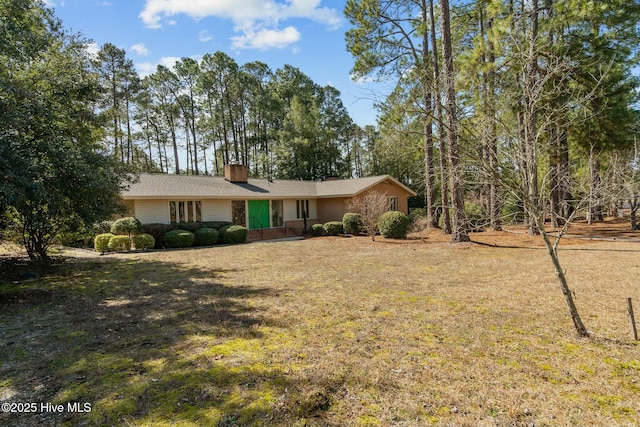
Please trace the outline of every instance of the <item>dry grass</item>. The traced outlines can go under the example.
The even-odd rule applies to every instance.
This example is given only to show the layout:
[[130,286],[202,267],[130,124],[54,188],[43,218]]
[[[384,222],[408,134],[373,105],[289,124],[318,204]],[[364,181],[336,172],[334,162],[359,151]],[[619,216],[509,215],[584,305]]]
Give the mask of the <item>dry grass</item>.
[[586,326],[594,332],[591,339],[577,339],[548,259],[537,238],[511,233],[480,233],[472,236],[477,243],[453,246],[436,232],[427,233],[420,239],[400,243],[383,239],[329,237],[310,240],[101,257],[67,262],[56,275],[23,284],[0,285],[0,402],[91,402],[91,414],[0,415],[0,424],[22,425],[229,426],[579,426],[640,425],[640,348],[630,337],[624,298],[640,301],[636,279],[640,270],[638,243],[567,240],[559,252]]

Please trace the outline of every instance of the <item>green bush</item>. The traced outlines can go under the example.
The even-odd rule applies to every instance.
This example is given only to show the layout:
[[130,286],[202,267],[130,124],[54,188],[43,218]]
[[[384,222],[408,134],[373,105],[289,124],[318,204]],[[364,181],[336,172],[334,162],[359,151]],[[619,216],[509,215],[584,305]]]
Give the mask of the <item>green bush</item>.
[[153,223],[151,224],[146,224],[142,225],[142,230],[141,228],[142,233],[151,235],[155,239],[155,244],[154,249],[161,249],[163,246],[163,241],[164,235],[169,231],[169,227],[167,224]]
[[80,230],[61,233],[57,235],[56,240],[63,246],[80,248],[90,246],[95,234],[92,229],[88,229],[83,227]]
[[359,234],[363,227],[362,216],[357,213],[345,213],[342,219],[344,230],[345,233],[354,234]]
[[220,231],[222,237],[222,242],[230,244],[243,243],[245,242],[248,234],[248,229],[245,227],[237,225],[224,226]]
[[323,224],[313,224],[311,227],[311,235],[314,236],[322,236],[324,232],[324,229]]
[[95,223],[92,227],[92,229],[95,234],[101,234],[110,233],[111,228],[114,222],[114,221],[109,220],[106,220]]
[[151,249],[155,247],[155,239],[152,235],[148,234],[138,234],[131,237],[136,250],[141,250]]
[[326,223],[325,223],[323,227],[326,234],[331,236],[335,236],[341,234],[343,231],[343,226],[342,222],[338,221],[331,221]]
[[467,224],[470,230],[480,230],[490,224],[490,220],[488,215],[486,211],[482,205],[478,203],[470,202],[465,202],[465,213],[467,220]]
[[202,226],[208,228],[212,228],[218,230],[220,230],[222,227],[227,226],[233,225],[233,223],[228,221],[209,221],[205,222],[202,222]]
[[169,231],[176,230],[185,230],[194,233],[199,229],[203,227],[203,224],[200,222],[180,222],[182,223],[177,223],[171,224],[168,228]]
[[166,248],[181,248],[190,247],[194,245],[195,239],[195,234],[190,232],[186,230],[172,230],[168,232],[164,235],[163,241]]
[[388,211],[381,216],[378,222],[378,229],[382,235],[388,238],[394,238],[398,239],[405,238],[410,230],[411,225],[411,221],[407,215],[398,211]]
[[121,235],[114,235],[109,239],[108,246],[109,251],[131,251],[131,240],[129,236]]
[[131,235],[140,233],[142,228],[140,221],[133,217],[125,217],[117,220],[113,223],[110,230],[112,234],[117,235],[126,235],[131,236]]
[[97,235],[94,239],[94,247],[97,252],[104,253],[108,251],[109,249],[108,247],[110,239],[115,236],[114,235],[110,233],[105,233]]
[[213,228],[204,227],[199,229],[195,232],[195,246],[205,246],[214,245],[218,238],[218,234],[219,234],[217,230]]

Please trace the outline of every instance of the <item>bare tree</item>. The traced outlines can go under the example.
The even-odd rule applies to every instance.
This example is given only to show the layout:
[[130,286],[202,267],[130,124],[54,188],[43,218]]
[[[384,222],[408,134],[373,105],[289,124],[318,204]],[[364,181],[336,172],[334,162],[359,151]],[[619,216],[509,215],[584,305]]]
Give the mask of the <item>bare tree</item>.
[[389,210],[389,201],[386,193],[382,193],[375,191],[370,191],[364,195],[364,196],[352,199],[346,202],[347,211],[360,214],[362,218],[362,227],[364,232],[372,238],[372,241],[375,241],[375,237],[378,230],[378,221],[381,215]]

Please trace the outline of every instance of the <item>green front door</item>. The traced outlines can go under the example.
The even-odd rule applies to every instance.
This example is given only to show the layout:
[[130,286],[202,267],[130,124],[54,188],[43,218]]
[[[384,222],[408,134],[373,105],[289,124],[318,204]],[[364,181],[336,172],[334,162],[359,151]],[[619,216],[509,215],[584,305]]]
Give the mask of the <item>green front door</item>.
[[269,200],[248,200],[249,224],[249,229],[257,229],[268,228],[270,227],[269,218]]

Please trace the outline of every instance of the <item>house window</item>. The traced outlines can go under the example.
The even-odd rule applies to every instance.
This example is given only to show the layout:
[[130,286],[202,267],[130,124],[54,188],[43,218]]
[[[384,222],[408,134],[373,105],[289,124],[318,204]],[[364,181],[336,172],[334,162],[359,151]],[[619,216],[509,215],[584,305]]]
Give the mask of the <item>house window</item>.
[[201,222],[202,220],[202,214],[201,201],[169,201],[170,221],[171,223],[194,222],[192,221]]
[[281,227],[284,225],[283,216],[283,200],[271,200],[271,227]]
[[309,200],[296,200],[296,214],[297,219],[300,219],[309,218]]
[[393,196],[392,197],[388,197],[388,209],[391,211],[397,211],[398,209],[397,197]]

